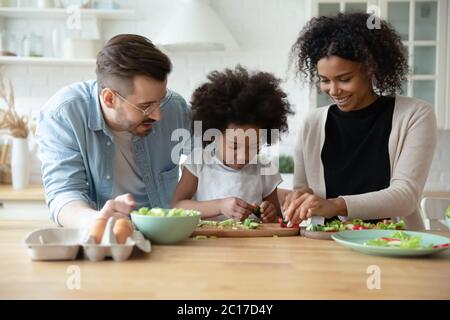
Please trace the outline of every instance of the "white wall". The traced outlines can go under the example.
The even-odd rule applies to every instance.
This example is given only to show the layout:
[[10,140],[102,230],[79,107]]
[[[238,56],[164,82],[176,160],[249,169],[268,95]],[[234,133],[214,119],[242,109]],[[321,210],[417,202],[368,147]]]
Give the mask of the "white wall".
[[[288,76],[287,65],[290,47],[295,40],[301,28],[307,20],[309,9],[306,1],[288,0],[212,0],[212,6],[239,43],[241,51],[233,53],[184,54],[180,53],[169,53],[174,65],[174,70],[169,79],[169,86],[189,100],[194,89],[204,80],[207,73],[213,70],[233,67],[238,63],[251,69],[257,69],[272,72],[277,76],[284,79]],[[70,83],[95,77],[93,67],[31,66],[7,66],[6,73],[13,81],[16,91],[18,108],[27,112],[34,112],[59,88]],[[136,0],[134,1],[120,1],[125,8],[135,8],[141,19],[121,21],[104,21],[101,28],[104,42],[112,36],[119,33],[133,33],[142,34],[153,40],[167,21],[183,0]],[[450,190],[450,132],[439,132],[440,140],[427,186],[428,190]],[[290,134],[284,138],[280,148],[281,153],[292,153],[298,120],[308,108],[307,90],[303,88],[300,83],[290,80],[282,84],[297,113],[290,121]],[[20,21],[16,20],[7,23],[9,29],[31,29],[48,37],[51,29],[57,27],[63,28],[63,21]],[[34,173],[39,172],[39,163],[34,166]]]

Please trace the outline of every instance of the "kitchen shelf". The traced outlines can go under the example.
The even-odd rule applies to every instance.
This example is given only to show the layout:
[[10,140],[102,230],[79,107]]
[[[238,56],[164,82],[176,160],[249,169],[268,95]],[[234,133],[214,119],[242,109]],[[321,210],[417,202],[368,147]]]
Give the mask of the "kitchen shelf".
[[94,66],[96,61],[95,59],[71,59],[38,57],[18,57],[0,56],[0,65],[14,65],[18,64],[25,65],[23,64],[34,65],[63,65],[84,66]]
[[[46,9],[34,8],[18,8],[0,7],[0,18],[27,19],[65,19],[71,13],[68,13],[67,9],[61,8],[50,8]],[[81,19],[85,18],[112,19],[136,19],[136,13],[134,10],[122,9],[81,9]]]

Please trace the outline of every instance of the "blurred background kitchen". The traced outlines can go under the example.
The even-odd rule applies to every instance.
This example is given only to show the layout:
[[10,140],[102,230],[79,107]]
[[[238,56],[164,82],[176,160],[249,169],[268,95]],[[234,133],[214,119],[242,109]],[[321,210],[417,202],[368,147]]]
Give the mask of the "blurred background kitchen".
[[[304,24],[313,16],[342,12],[375,10],[394,25],[400,34],[409,53],[411,74],[404,86],[404,94],[428,101],[435,109],[439,127],[438,145],[425,190],[427,195],[450,197],[450,43],[450,0],[370,0],[366,1],[314,0],[135,0],[128,1],[76,0],[0,0],[0,63],[4,85],[0,91],[0,122],[7,115],[12,115],[18,128],[13,135],[12,130],[0,129],[0,219],[48,219],[48,213],[45,205],[39,163],[34,142],[35,119],[39,109],[58,89],[74,82],[95,78],[95,57],[98,50],[112,36],[122,33],[134,33],[146,36],[164,49],[172,60],[174,67],[169,79],[169,88],[179,92],[188,102],[194,89],[202,82],[210,71],[234,66],[239,63],[248,68],[269,71],[284,80],[283,86],[297,114],[289,119],[289,134],[284,136],[277,150],[281,156],[280,169],[285,180],[283,187],[292,187],[292,157],[298,124],[306,111],[329,104],[326,97],[295,79],[293,72],[288,70],[288,59],[290,48]],[[14,100],[10,94],[10,84],[14,91]],[[14,102],[14,111],[7,108]]]

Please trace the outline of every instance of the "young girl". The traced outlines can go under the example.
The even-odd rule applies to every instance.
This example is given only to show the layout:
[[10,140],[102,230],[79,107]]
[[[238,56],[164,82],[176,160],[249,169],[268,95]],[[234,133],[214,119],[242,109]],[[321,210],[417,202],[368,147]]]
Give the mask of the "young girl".
[[380,28],[368,28],[367,22],[372,17],[364,12],[314,18],[305,26],[293,47],[293,56],[297,63],[297,70],[312,83],[318,83],[321,91],[329,97],[333,104],[316,110],[308,115],[300,129],[295,158],[294,191],[287,197],[283,207],[287,219],[294,223],[316,216],[330,219],[339,216],[344,220],[356,218],[371,220],[403,217],[408,228],[421,229],[423,225],[419,211],[419,203],[431,163],[436,142],[436,120],[432,106],[423,101],[398,95],[408,72],[407,56],[399,35],[385,20],[380,20]]
[[263,143],[274,140],[270,137],[266,139],[263,129],[270,133],[272,129],[281,132],[287,131],[287,116],[293,113],[284,93],[279,86],[280,81],[270,74],[262,72],[250,73],[240,66],[233,70],[227,69],[223,72],[215,71],[208,75],[208,82],[202,85],[194,92],[192,100],[193,121],[202,123],[202,137],[216,130],[212,141],[204,141],[204,148],[200,152],[200,157],[196,157],[196,149],[183,165],[182,176],[176,189],[170,206],[201,211],[202,219],[223,220],[229,218],[242,220],[250,216],[259,210],[261,214],[260,218],[262,222],[274,222],[281,212],[277,194],[277,187],[282,181],[281,176],[271,163],[263,162],[257,155]]

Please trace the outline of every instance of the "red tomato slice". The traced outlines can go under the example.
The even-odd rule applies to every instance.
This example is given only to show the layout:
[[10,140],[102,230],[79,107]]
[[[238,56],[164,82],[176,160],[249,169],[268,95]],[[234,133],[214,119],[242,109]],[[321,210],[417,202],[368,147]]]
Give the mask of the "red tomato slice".
[[450,247],[450,243],[445,243],[447,244],[435,245],[432,247],[436,249],[440,248],[443,248]]
[[382,237],[379,239],[383,239],[382,240],[390,242],[391,241],[400,241],[400,239],[386,237]]
[[[287,228],[287,226],[288,222],[283,221],[283,218],[279,217],[278,220],[279,225],[283,228]],[[291,227],[289,228],[299,228],[299,224],[295,224]]]

